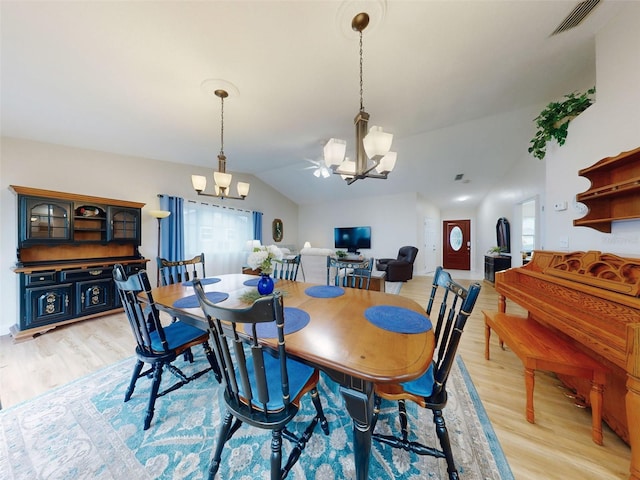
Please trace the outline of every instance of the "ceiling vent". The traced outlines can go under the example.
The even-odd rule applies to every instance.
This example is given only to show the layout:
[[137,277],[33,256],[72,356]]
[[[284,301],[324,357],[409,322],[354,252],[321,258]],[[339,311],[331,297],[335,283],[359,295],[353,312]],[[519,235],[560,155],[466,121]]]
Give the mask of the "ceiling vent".
[[551,34],[552,36],[573,28],[579,25],[593,10],[600,2],[600,0],[588,0],[578,3],[576,6]]
[[463,180],[462,179],[464,175],[465,174],[458,174],[456,175],[454,180],[457,181]]

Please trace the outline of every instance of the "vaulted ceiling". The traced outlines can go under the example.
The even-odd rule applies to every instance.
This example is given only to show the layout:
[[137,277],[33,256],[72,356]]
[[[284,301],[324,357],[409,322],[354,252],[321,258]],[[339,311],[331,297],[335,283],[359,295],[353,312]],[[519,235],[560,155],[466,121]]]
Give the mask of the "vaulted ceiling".
[[[190,185],[191,164],[216,169],[220,144],[220,101],[200,87],[205,79],[223,79],[238,88],[225,102],[225,149],[228,171],[251,173],[299,204],[381,194],[419,192],[439,206],[450,206],[459,195],[467,195],[474,206],[509,167],[524,156],[534,129],[532,120],[544,104],[574,90],[595,84],[595,34],[616,12],[622,2],[602,1],[579,26],[557,35],[550,35],[576,5],[577,1],[426,1],[273,1],[15,2],[1,1],[1,126],[3,135],[168,161],[185,163],[185,185]],[[364,33],[364,106],[371,116],[370,125],[380,125],[394,135],[393,149],[398,152],[398,164],[388,180],[361,180],[349,186],[335,174],[326,179],[314,177],[308,160],[321,160],[323,145],[331,136],[347,140],[347,154],[353,156],[354,132],[353,119],[359,108],[358,34],[350,29],[351,18],[360,11],[368,11],[372,22]],[[460,172],[467,183],[453,181]]]

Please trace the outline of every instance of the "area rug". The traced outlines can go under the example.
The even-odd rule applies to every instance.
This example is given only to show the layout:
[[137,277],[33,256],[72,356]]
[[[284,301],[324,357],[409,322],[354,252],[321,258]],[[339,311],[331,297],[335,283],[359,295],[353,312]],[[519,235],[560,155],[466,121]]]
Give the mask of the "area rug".
[[[142,430],[149,383],[141,378],[130,401],[124,404],[123,397],[135,361],[131,358],[21,404],[0,411],[0,478],[7,480],[48,479],[54,480],[83,479],[91,480],[192,479],[206,478],[206,473],[221,416],[218,404],[219,388],[212,376],[205,376],[159,399],[150,429]],[[450,395],[445,415],[462,480],[512,480],[513,476],[462,361],[458,358],[447,385]],[[331,431],[328,437],[317,429],[301,458],[288,477],[292,479],[352,479],[355,473],[351,443],[352,425],[334,383],[324,377],[319,388]],[[225,449],[218,478],[247,480],[269,478],[270,433],[243,425]],[[447,479],[445,460],[419,456],[373,442],[369,477],[376,479]],[[435,438],[431,412],[409,406],[409,422],[413,436],[418,435],[422,441],[434,442]],[[397,427],[396,404],[384,403],[377,429],[384,432]],[[292,431],[300,431],[314,413],[310,400],[306,397],[296,421],[290,425]],[[285,454],[291,446],[285,441]]]

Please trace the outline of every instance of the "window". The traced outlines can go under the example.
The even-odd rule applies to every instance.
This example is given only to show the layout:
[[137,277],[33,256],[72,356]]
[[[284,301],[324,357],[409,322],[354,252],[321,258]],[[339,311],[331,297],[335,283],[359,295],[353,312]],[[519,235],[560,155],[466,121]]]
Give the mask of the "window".
[[521,203],[522,213],[522,235],[521,239],[522,251],[528,253],[532,252],[535,248],[536,217],[536,203],[535,198]]
[[204,252],[208,269],[207,276],[211,275],[231,273],[239,273],[246,261],[247,253],[245,249],[246,242],[253,238],[252,212],[200,203],[184,202],[184,225],[185,257],[190,258]]

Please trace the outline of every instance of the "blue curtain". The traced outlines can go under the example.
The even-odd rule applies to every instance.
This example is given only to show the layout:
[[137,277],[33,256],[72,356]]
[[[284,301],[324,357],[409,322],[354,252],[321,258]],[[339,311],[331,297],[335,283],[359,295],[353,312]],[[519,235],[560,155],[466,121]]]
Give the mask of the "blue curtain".
[[169,216],[161,220],[161,244],[160,257],[173,261],[184,259],[184,218],[183,207],[184,199],[180,197],[176,197],[160,194],[160,208],[172,212]]
[[252,212],[253,222],[253,234],[255,240],[260,240],[262,245],[262,216],[263,216],[262,212],[254,211]]

